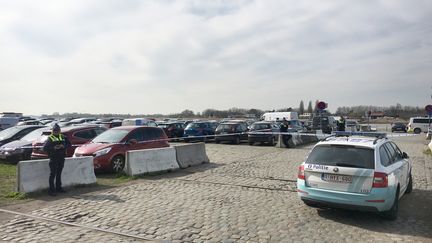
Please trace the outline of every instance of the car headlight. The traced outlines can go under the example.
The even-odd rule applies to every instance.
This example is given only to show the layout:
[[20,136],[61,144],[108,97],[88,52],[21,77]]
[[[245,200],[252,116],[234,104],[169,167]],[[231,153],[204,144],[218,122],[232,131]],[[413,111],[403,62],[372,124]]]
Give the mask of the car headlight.
[[95,158],[96,157],[104,155],[110,152],[111,148],[111,147],[107,148],[106,148],[98,151],[94,153]]

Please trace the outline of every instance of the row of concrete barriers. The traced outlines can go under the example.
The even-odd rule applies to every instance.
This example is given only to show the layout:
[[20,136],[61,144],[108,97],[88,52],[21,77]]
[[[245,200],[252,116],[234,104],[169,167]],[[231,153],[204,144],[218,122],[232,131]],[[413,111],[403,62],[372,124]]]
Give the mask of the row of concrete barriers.
[[[132,176],[154,172],[158,172],[178,169],[210,162],[206,152],[204,143],[195,143],[193,144],[177,145],[172,147],[157,149],[152,149],[132,151],[127,152],[126,156],[125,173]],[[25,193],[40,191],[48,188],[49,166],[49,159],[20,161],[17,166],[17,191]],[[66,158],[65,164],[62,175],[62,183],[64,187],[68,187],[78,185],[86,185],[96,183],[96,178],[93,163],[93,157],[86,157]]]

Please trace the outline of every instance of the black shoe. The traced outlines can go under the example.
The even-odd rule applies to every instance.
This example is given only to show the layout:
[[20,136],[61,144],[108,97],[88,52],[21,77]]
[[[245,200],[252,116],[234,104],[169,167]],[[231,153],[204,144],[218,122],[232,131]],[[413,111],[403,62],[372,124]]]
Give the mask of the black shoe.
[[50,191],[48,191],[48,195],[52,196],[56,196],[57,195],[56,192]]
[[56,192],[61,193],[66,193],[66,191],[62,188],[58,189],[57,188]]

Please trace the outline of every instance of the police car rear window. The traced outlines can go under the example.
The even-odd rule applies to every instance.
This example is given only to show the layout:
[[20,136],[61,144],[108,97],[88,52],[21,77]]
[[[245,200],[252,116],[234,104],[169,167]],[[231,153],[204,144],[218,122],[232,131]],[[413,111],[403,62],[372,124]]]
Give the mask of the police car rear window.
[[313,164],[347,167],[373,169],[375,168],[374,157],[374,149],[362,148],[353,146],[345,145],[321,145],[314,148],[308,157],[306,163]]

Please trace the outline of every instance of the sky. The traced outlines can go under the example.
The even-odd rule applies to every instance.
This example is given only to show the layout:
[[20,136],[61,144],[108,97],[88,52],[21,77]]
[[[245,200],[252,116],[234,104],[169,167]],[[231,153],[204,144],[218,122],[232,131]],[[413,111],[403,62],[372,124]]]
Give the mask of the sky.
[[11,111],[34,115],[58,112],[141,114],[164,114],[177,113],[187,109],[197,112],[210,108],[223,110],[235,107],[269,110],[287,107],[298,107],[301,100],[305,102],[320,100],[327,102],[330,111],[334,111],[340,106],[367,105],[388,106],[397,104],[422,107],[432,102],[432,0],[349,1],[345,0],[320,1],[276,0],[128,0],[16,1],[0,0],[0,111]]

